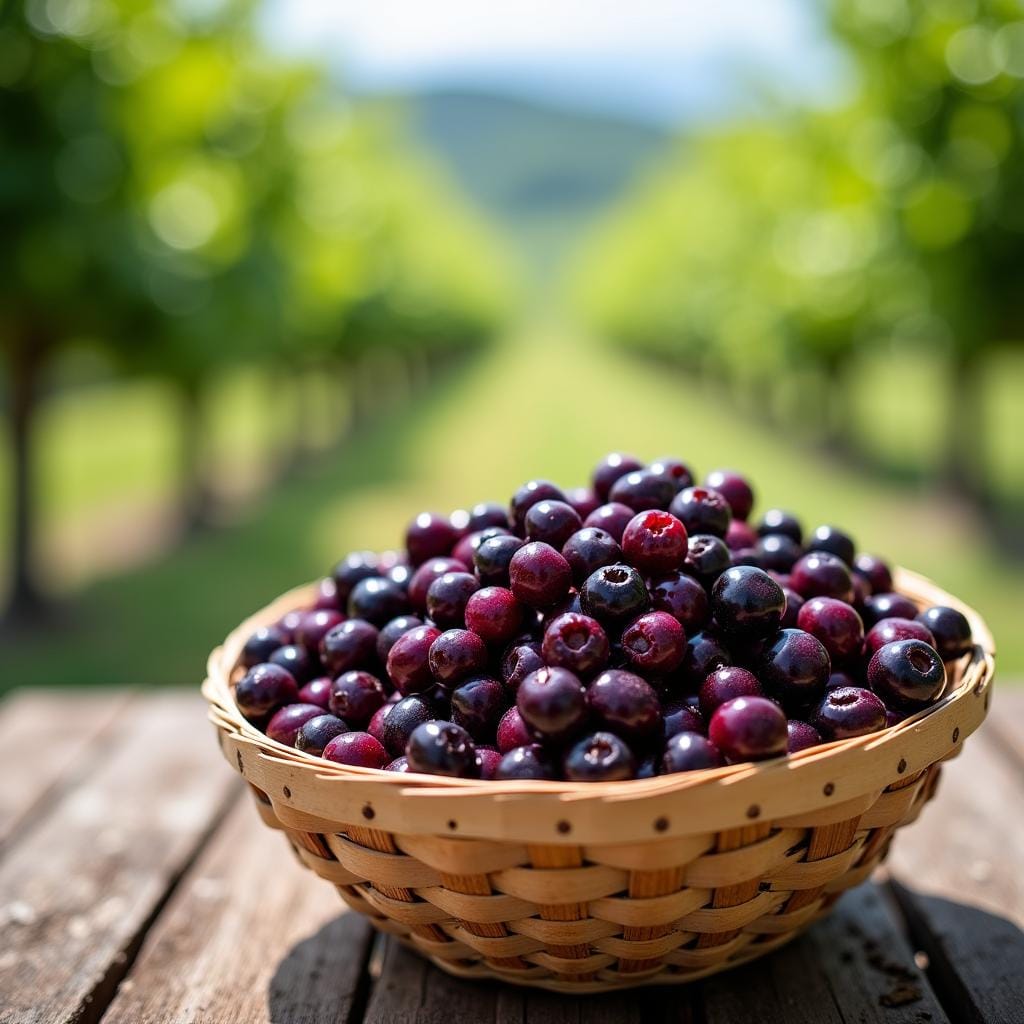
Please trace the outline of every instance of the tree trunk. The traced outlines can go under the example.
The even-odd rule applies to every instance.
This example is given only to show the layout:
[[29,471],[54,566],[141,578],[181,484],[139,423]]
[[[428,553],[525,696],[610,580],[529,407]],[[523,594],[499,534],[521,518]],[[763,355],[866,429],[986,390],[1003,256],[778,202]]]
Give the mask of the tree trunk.
[[949,367],[944,464],[945,481],[951,489],[980,507],[985,507],[988,497],[985,467],[987,448],[985,443],[984,416],[983,360],[978,347],[958,345],[950,355]]
[[35,484],[33,450],[33,433],[41,372],[46,358],[45,344],[42,339],[27,334],[15,342],[8,359],[9,377],[8,421],[12,455],[11,499],[12,503],[12,530],[10,542],[11,587],[6,612],[7,619],[23,621],[37,619],[46,607],[47,602],[38,584],[33,566],[37,520],[35,505]]
[[186,532],[194,532],[209,526],[212,521],[215,502],[205,480],[205,451],[206,443],[202,385],[199,377],[185,377],[178,382],[181,407],[180,491],[183,524]]
[[822,428],[824,445],[827,451],[837,456],[848,457],[852,456],[852,427],[851,418],[853,411],[849,391],[849,359],[844,355],[832,354],[827,357],[822,365],[824,378]]

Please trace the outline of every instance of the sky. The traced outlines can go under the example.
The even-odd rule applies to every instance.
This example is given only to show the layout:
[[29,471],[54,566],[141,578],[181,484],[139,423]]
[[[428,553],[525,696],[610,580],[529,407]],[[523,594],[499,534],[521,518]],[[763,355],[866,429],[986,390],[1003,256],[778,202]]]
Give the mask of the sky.
[[497,91],[555,103],[668,122],[734,110],[750,100],[755,84],[786,97],[822,98],[843,88],[839,60],[814,17],[814,0],[525,0],[491,3],[465,0],[269,0],[264,24],[271,39],[283,49],[328,57],[352,88],[372,92],[402,92],[455,87]]

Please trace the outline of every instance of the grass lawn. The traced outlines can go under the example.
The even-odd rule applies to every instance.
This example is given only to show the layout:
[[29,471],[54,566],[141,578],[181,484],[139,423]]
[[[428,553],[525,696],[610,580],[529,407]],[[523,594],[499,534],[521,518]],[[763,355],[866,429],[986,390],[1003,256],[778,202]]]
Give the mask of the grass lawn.
[[869,480],[731,414],[716,396],[685,387],[685,382],[559,328],[540,327],[516,334],[460,368],[415,403],[405,403],[326,461],[250,506],[245,522],[196,537],[159,562],[88,586],[68,611],[62,632],[5,638],[0,655],[0,687],[36,684],[196,684],[202,676],[206,653],[234,623],[287,587],[324,571],[349,548],[396,546],[407,518],[423,508],[446,510],[487,498],[504,499],[529,476],[547,476],[568,486],[584,482],[591,466],[605,451],[619,447],[649,458],[674,453],[693,460],[699,471],[730,465],[747,469],[758,483],[761,507],[778,503],[799,512],[808,524],[835,520],[851,529],[865,549],[876,550],[926,574],[985,613],[1000,642],[1003,675],[1024,672],[1024,640],[1017,625],[1024,614],[1024,590],[1014,566],[1006,566],[959,510],[948,508],[934,492]]

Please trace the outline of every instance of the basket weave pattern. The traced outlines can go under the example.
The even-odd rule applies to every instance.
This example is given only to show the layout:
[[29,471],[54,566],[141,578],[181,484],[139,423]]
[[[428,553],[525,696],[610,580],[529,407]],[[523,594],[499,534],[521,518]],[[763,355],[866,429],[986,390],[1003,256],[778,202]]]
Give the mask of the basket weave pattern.
[[[935,792],[941,761],[953,756],[987,711],[993,665],[990,639],[980,618],[970,612],[979,648],[957,668],[950,694],[935,707],[884,733],[813,749],[780,764],[746,765],[626,784],[488,783],[391,774],[329,764],[277,745],[244,722],[230,698],[239,647],[253,627],[302,602],[295,593],[244,625],[213,658],[205,689],[226,757],[249,781],[265,824],[285,832],[301,862],[335,887],[347,904],[451,973],[578,992],[687,981],[759,956],[790,940],[828,911],[843,891],[864,881],[886,854],[896,829],[914,820]],[[929,603],[958,603],[920,578],[903,573],[901,590]]]

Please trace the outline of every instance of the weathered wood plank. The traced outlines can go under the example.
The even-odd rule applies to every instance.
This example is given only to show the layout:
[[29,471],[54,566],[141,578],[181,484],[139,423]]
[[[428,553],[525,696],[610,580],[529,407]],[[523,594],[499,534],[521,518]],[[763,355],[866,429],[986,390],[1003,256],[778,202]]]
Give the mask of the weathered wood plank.
[[890,1024],[936,1024],[948,1020],[927,978],[914,962],[913,952],[901,932],[899,920],[879,886],[869,883],[845,894],[832,913],[798,940],[763,959],[706,980],[702,988],[706,1024],[869,1024],[875,1022]]
[[78,692],[67,690],[33,691],[16,691],[0,705],[0,852],[17,832],[54,797],[64,783],[81,779],[95,765],[102,750],[102,739],[128,704],[130,696],[126,691]]
[[[894,888],[911,928],[912,936],[931,959],[929,973],[943,1000],[961,1019],[1019,1024],[1024,1021],[1024,859],[1024,767],[986,727],[964,745],[962,754],[946,766],[934,801],[925,809],[920,820],[897,837],[888,867],[899,884]],[[1011,701],[998,697],[992,710],[1006,726],[1008,704],[1024,710],[1019,698]]]
[[0,868],[0,1021],[22,1024],[97,1020],[130,962],[140,938],[176,880],[240,786],[220,760],[202,702],[192,693],[156,695],[126,712],[110,737],[108,756],[80,786],[69,788],[47,811],[45,816],[11,848]]
[[342,913],[344,905],[329,885],[295,862],[283,837],[264,827],[247,798],[238,804],[184,879],[151,931],[134,966],[103,1019],[104,1024],[176,1024],[181,1021],[238,1024],[278,1021],[293,1024],[342,1024],[356,1018],[368,977],[365,972],[373,930],[357,913]]

